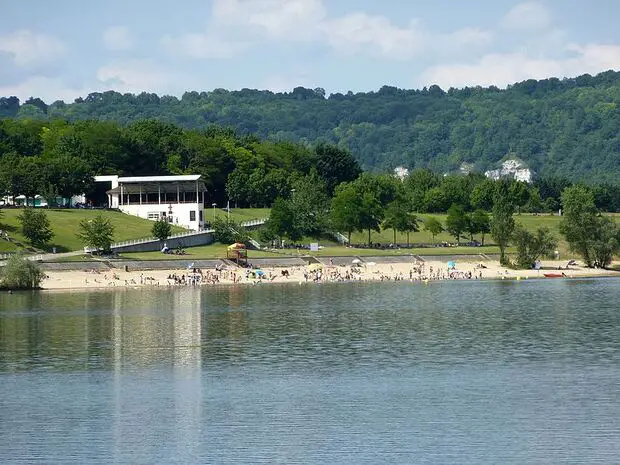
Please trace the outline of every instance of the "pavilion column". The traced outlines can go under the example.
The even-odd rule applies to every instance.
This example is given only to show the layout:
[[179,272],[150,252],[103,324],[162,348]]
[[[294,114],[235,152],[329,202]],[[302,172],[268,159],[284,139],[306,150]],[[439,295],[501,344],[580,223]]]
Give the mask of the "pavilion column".
[[196,182],[196,202],[198,205],[199,201],[199,197],[198,182]]
[[161,185],[162,184],[158,183],[158,204],[161,205]]
[[139,200],[139,204],[142,205],[142,185],[140,182],[139,187],[139,194],[140,198]]
[[180,196],[179,185],[177,182],[177,202],[175,203],[179,204],[180,202]]
[[120,206],[124,205],[123,204],[123,186],[124,185],[120,184]]

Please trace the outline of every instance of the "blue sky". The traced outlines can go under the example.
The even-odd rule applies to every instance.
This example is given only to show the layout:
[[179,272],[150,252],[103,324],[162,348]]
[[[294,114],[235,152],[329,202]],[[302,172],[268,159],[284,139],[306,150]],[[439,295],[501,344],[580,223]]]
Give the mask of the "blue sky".
[[544,0],[536,1],[482,0],[439,0],[422,2],[413,0],[109,0],[102,2],[83,0],[0,0],[0,96],[39,97],[50,103],[59,98],[68,102],[94,91],[112,90],[137,93],[143,91],[180,96],[185,90],[198,90],[254,88],[287,91],[296,86],[325,88],[327,92],[370,91],[386,84],[412,89],[438,83],[444,89],[469,85],[502,86],[529,78],[566,77],[620,68],[620,30],[617,26],[620,4],[617,0]]

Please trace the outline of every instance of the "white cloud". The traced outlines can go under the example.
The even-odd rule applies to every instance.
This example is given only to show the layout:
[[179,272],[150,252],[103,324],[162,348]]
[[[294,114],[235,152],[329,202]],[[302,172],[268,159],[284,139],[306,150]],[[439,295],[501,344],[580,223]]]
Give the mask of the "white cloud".
[[501,87],[527,79],[543,79],[554,76],[559,78],[576,76],[586,73],[594,74],[611,69],[620,69],[620,45],[610,45],[591,44],[584,46],[570,45],[564,50],[571,55],[564,58],[550,59],[543,57],[533,57],[521,52],[505,54],[487,54],[474,63],[468,64],[457,64],[436,66],[426,70],[422,75],[417,84],[422,85],[439,84],[442,88],[472,86],[484,86],[495,85]]
[[160,94],[175,94],[191,88],[197,88],[197,82],[187,75],[178,72],[163,68],[148,60],[125,60],[107,64],[99,68],[96,73],[96,78],[99,82],[97,87],[101,89],[109,89],[124,93],[131,93],[152,92]]
[[57,100],[62,100],[68,103],[72,102],[76,97],[86,95],[89,91],[84,88],[79,89],[68,86],[59,78],[52,78],[35,75],[20,83],[14,85],[0,86],[0,95],[5,96],[17,96],[22,102],[31,97],[38,97],[50,104]]
[[511,29],[543,29],[551,25],[551,17],[549,12],[545,6],[537,2],[526,2],[517,5],[510,10],[501,20],[501,24],[504,28]]
[[113,51],[123,51],[130,50],[134,44],[134,40],[130,30],[124,26],[114,26],[107,28],[103,33],[102,40],[106,49]]
[[162,36],[161,43],[171,54],[189,56],[195,58],[230,58],[262,43],[266,47],[265,41],[276,41],[282,44],[299,41],[310,41],[325,45],[343,54],[362,54],[399,60],[406,60],[424,53],[461,53],[465,47],[479,47],[490,42],[492,36],[489,32],[476,28],[464,28],[448,34],[433,33],[424,29],[415,19],[400,26],[384,16],[374,15],[359,11],[332,18],[328,17],[324,0],[213,0],[211,18],[204,32]]
[[177,36],[165,35],[161,40],[161,44],[169,53],[197,58],[230,58],[247,49],[248,45],[243,43],[228,42],[208,33],[190,33]]
[[274,75],[267,77],[263,84],[263,88],[275,92],[291,92],[296,87],[300,86],[308,88],[313,88],[313,80],[308,73],[301,72],[293,75]]
[[62,41],[54,37],[42,34],[38,34],[26,29],[22,29],[7,35],[0,36],[0,52],[4,52],[9,54],[13,57],[13,61],[19,66],[25,67],[34,66],[50,62],[62,56],[66,53],[66,46]]
[[237,25],[256,28],[264,32],[271,38],[293,40],[305,40],[315,37],[319,26],[326,16],[326,10],[321,0],[213,0],[212,14],[214,25],[221,26]]
[[399,27],[391,23],[390,19],[380,16],[372,16],[362,12],[356,12],[340,18],[326,22],[323,28],[327,36],[328,43],[337,50],[352,53],[357,53],[363,51],[372,51],[386,57],[400,59],[406,59],[420,52],[426,41],[424,35],[417,31],[415,21],[407,27]]
[[455,45],[459,46],[459,47],[476,46],[487,44],[490,42],[493,36],[490,32],[477,28],[463,28],[447,35],[447,40]]

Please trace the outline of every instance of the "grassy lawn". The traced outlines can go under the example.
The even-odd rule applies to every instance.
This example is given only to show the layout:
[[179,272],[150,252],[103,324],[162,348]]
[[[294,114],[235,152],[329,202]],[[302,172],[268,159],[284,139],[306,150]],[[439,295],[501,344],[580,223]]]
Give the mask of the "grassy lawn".
[[[114,241],[119,241],[142,238],[151,236],[152,221],[114,211],[78,209],[44,209],[51,224],[54,235],[51,242],[47,248],[50,252],[54,246],[58,252],[63,252],[83,249],[83,245],[76,235],[81,221],[91,219],[100,214],[110,219],[115,228]],[[20,230],[21,226],[18,217],[22,209],[3,209],[4,214],[0,222],[0,229],[8,230],[10,237],[23,244],[28,245]],[[11,251],[3,247],[13,245],[1,239],[0,244],[0,254],[4,251]],[[183,231],[183,229],[172,225],[173,233]]]
[[[237,222],[242,222],[251,220],[268,218],[270,213],[270,208],[249,208],[245,209],[239,208],[231,208],[230,215],[231,219]],[[216,207],[215,213],[215,217],[226,218],[228,214],[226,211]],[[210,222],[213,218],[213,209],[207,209],[205,212],[205,220]]]
[[[361,249],[345,247],[336,245],[328,245],[315,252],[305,250],[285,249],[277,253],[266,251],[259,251],[249,250],[248,255],[249,259],[265,257],[276,257],[317,256],[375,256],[398,255],[447,255],[470,254],[495,254],[500,252],[496,246],[474,247],[435,247],[394,250]],[[122,259],[135,260],[191,260],[221,258],[226,258],[226,245],[217,243],[211,245],[186,248],[187,255],[164,255],[160,252],[147,252],[125,253],[121,254]],[[84,260],[83,256],[77,260],[74,256],[72,261]]]
[[[226,258],[227,245],[218,243],[209,245],[186,248],[186,255],[163,254],[159,251],[149,252],[145,252],[125,253],[121,254],[121,258],[131,260],[189,260]],[[264,257],[284,257],[285,255],[262,251],[248,250],[248,259]]]
[[[558,216],[522,214],[523,215],[515,215],[516,222],[521,224],[528,230],[533,231],[540,227],[546,227],[553,233],[558,240],[558,249],[561,258],[575,255],[568,251],[568,245],[563,238],[559,231],[559,225],[562,218]],[[424,223],[420,222],[421,231],[410,234],[410,242],[415,243],[422,243],[433,244],[432,236],[424,229]],[[379,233],[372,231],[371,238],[373,243],[383,243],[388,244],[393,242],[393,234],[392,230],[383,230]],[[368,232],[361,233],[357,232],[352,234],[351,238],[352,242],[362,244],[367,243],[368,239]],[[444,226],[447,214],[420,214],[419,218],[423,220],[432,217],[437,218]],[[454,242],[454,238],[444,231],[435,238],[435,242]],[[397,243],[405,243],[407,240],[406,234],[397,233],[396,239]],[[489,233],[485,237],[485,245],[493,245],[493,240]],[[620,224],[620,215],[610,215]],[[467,235],[460,240],[465,241],[469,240]],[[430,249],[434,251],[442,250],[442,248]],[[497,252],[484,252],[487,253],[498,253],[498,249],[494,247]],[[480,240],[479,234],[474,238]],[[452,250],[450,247],[444,250]]]

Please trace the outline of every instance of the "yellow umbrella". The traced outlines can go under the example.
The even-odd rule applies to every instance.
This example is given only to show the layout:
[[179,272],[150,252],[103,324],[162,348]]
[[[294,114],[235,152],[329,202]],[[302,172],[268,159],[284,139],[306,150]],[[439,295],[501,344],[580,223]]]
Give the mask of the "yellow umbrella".
[[323,267],[323,265],[319,263],[313,263],[308,266],[308,270],[312,272],[313,271],[317,271],[322,269]]

